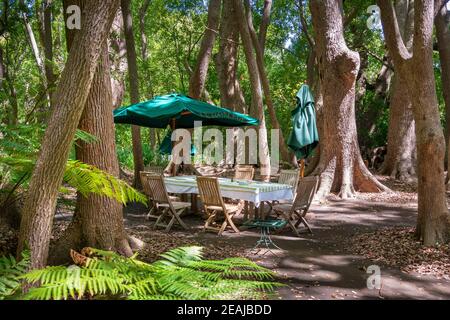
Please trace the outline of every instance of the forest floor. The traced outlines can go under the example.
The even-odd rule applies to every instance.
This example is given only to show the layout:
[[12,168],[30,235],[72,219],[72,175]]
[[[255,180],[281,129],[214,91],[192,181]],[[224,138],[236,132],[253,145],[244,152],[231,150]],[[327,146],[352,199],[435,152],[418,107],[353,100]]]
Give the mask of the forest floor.
[[[254,255],[251,250],[259,238],[258,230],[243,230],[239,235],[227,231],[220,237],[213,233],[203,233],[202,228],[204,219],[198,215],[186,216],[183,220],[192,228],[188,231],[174,227],[170,233],[152,230],[152,222],[145,219],[146,208],[138,206],[128,207],[125,211],[125,222],[127,231],[144,241],[147,245],[138,256],[144,261],[155,261],[159,254],[178,246],[197,245],[204,247],[205,259],[221,259],[234,256],[247,257],[275,271],[277,275],[277,280],[285,285],[277,290],[274,299],[303,299],[307,300],[336,299],[450,299],[450,246],[443,246],[436,248],[424,248],[414,238],[413,231],[417,216],[417,198],[415,185],[395,182],[386,177],[377,177],[396,192],[376,194],[358,194],[355,199],[345,201],[332,197],[323,203],[312,205],[308,218],[313,230],[313,234],[304,233],[297,237],[287,229],[272,236],[275,243],[283,249],[261,255]],[[57,213],[53,237],[56,239],[71,219],[71,214],[63,211]],[[381,289],[369,289],[367,283],[372,265],[379,266],[381,273]]]
[[[437,248],[424,248],[414,239],[413,230],[417,215],[415,185],[398,183],[385,177],[377,177],[396,192],[377,194],[360,194],[354,199],[344,201],[331,197],[324,203],[313,205],[308,218],[313,229],[313,234],[302,234],[299,238],[287,230],[272,236],[275,243],[283,249],[254,256],[251,250],[260,236],[257,230],[243,230],[239,235],[227,231],[220,237],[215,234],[202,232],[203,219],[199,216],[188,216],[183,220],[192,228],[189,232],[176,228],[169,233],[151,230],[151,222],[144,219],[139,209],[128,210],[126,217],[128,231],[145,241],[149,246],[141,252],[141,259],[152,261],[161,253],[173,247],[184,245],[200,245],[205,247],[205,256],[214,260],[234,256],[245,256],[275,271],[279,281],[286,285],[277,290],[276,299],[450,299],[450,245]],[[373,265],[379,266],[381,273],[381,289],[368,289],[367,280],[370,275],[368,267]]]

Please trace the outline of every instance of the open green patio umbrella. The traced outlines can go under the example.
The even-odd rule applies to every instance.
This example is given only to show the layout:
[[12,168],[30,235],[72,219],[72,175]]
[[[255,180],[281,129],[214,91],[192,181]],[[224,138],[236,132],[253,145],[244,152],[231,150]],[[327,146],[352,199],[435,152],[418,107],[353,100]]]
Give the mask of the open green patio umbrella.
[[302,86],[296,96],[297,98],[297,107],[292,112],[293,129],[288,140],[288,146],[295,154],[298,160],[306,159],[308,157],[312,154],[319,141],[319,137],[316,124],[316,116],[313,96],[308,85],[302,85]]
[[194,128],[194,121],[202,121],[202,126],[223,126],[227,127],[250,126],[258,125],[258,120],[247,115],[236,112],[204,102],[196,100],[181,94],[168,94],[170,95],[159,96],[152,100],[120,108],[114,111],[114,123],[130,124],[153,128],[166,128],[169,124],[172,130],[180,128]]

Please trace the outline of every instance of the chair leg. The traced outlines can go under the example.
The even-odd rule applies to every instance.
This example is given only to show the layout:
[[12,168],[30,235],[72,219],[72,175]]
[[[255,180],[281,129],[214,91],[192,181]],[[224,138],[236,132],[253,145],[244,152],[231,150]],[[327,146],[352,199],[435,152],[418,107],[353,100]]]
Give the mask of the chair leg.
[[222,224],[218,232],[219,237],[221,234],[222,236],[222,234],[225,230],[228,224],[228,222],[225,218],[225,220]]
[[306,228],[307,228],[309,233],[313,234],[312,230],[309,224],[306,219],[302,216],[300,216],[299,219],[295,225],[297,229],[301,224],[304,224]]
[[[214,222],[216,218],[216,213],[217,212],[213,211],[208,218],[205,223],[204,228],[205,233],[209,228],[209,224]],[[209,213],[205,210],[207,214]]]
[[156,221],[153,227],[154,227],[155,230],[158,226],[164,226],[166,225],[161,225],[161,223],[164,219],[166,217],[168,208],[167,208],[163,210],[161,214]]
[[165,231],[168,232],[169,232],[171,228],[175,222],[176,220],[175,216],[172,216],[171,220],[170,221],[167,225]]
[[228,223],[231,227],[236,233],[240,233],[239,229],[237,228],[232,220],[233,215],[231,215],[227,213],[225,213],[226,222],[227,220],[228,222]]
[[189,228],[182,220],[180,216],[181,216],[181,214],[187,209],[185,208],[183,209],[181,209],[177,212],[175,212],[174,216],[179,224],[185,229],[188,230]]

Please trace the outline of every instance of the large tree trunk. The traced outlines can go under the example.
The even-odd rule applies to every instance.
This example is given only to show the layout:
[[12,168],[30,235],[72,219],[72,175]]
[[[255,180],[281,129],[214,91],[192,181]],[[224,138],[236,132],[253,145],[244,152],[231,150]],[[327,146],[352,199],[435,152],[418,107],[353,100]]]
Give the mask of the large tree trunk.
[[441,126],[436,93],[433,65],[433,50],[432,46],[434,11],[434,0],[416,0],[414,4],[414,28],[413,51],[411,55],[401,37],[396,16],[391,1],[387,0],[377,0],[381,10],[381,18],[387,45],[398,71],[403,74],[408,81],[408,87],[412,100],[416,128],[418,187],[418,215],[416,233],[417,237],[422,240],[425,245],[434,245],[438,243],[444,243],[449,241],[450,219],[447,204],[444,181],[444,166],[445,140]]
[[416,174],[416,141],[414,119],[412,109],[411,97],[408,90],[407,80],[403,79],[401,74],[397,73],[394,78],[393,90],[390,105],[390,114],[388,134],[387,153],[382,167],[381,172],[401,181],[410,181]]
[[292,162],[295,163],[293,156],[294,155],[289,153],[284,137],[281,131],[280,126],[272,99],[269,80],[265,69],[264,60],[264,56],[262,48],[259,40],[254,28],[251,10],[249,0],[245,0],[245,4],[247,21],[248,27],[250,34],[256,57],[256,60],[262,87],[264,92],[265,100],[269,113],[271,124],[273,129],[279,130],[279,146],[282,160],[288,163]]
[[[387,149],[387,154],[381,172],[399,180],[408,181],[415,177],[416,161],[415,129],[411,97],[408,91],[408,80],[398,70],[399,66],[396,66],[394,61],[394,66],[395,72],[393,90],[391,94],[389,123]],[[412,46],[414,23],[414,11],[413,5],[414,1],[410,0],[397,1],[395,8],[400,30],[401,36],[408,50],[411,50]]]
[[[445,138],[446,138],[448,154],[447,159],[448,162],[447,169],[450,173],[450,13],[448,13],[446,8],[444,5],[437,14],[435,19],[436,31],[440,60],[442,89],[445,103],[446,117],[446,131]],[[450,190],[450,175],[447,173],[447,189]]]
[[363,163],[358,145],[355,118],[355,84],[360,62],[359,55],[348,48],[345,41],[343,33],[342,1],[323,0],[311,2],[312,19],[315,32],[316,53],[319,64],[319,73],[323,95],[323,133],[321,137],[320,162],[314,173],[321,176],[321,183],[318,194],[319,198],[327,196],[330,191],[338,193],[343,198],[354,197],[355,191],[366,192],[376,192],[388,189],[374,178]]
[[258,64],[254,52],[254,46],[253,46],[244,6],[242,0],[234,0],[235,11],[237,20],[239,23],[239,28],[247,63],[250,80],[252,95],[252,110],[254,115],[259,121],[258,129],[259,137],[258,141],[260,166],[262,179],[269,180],[271,172],[270,158],[267,134],[267,130],[265,122],[264,108],[263,101],[260,75],[258,69]]
[[53,110],[45,135],[42,141],[40,153],[33,172],[23,209],[23,216],[20,228],[18,254],[27,246],[31,251],[31,268],[39,268],[45,266],[47,257],[57,196],[62,180],[73,139],[86,102],[101,53],[101,49],[107,38],[114,16],[119,4],[119,0],[89,0],[82,21],[82,29],[75,39],[59,84],[54,95],[54,103],[59,106]]
[[247,108],[244,97],[242,92],[237,74],[239,45],[239,26],[236,18],[233,2],[224,0],[219,33],[220,37],[219,50],[217,54],[214,58],[217,72],[220,93],[221,105],[241,113],[247,113]]
[[[78,192],[76,210],[73,220],[65,233],[61,236],[55,249],[51,254],[50,263],[63,263],[70,258],[69,253],[70,249],[77,250],[87,246],[94,247],[99,249],[115,251],[124,255],[131,256],[132,252],[127,240],[123,222],[122,205],[115,200],[106,196],[90,195],[86,197]],[[97,142],[91,143],[77,142],[76,151],[76,159],[94,166],[117,177],[119,176],[119,165],[117,160],[114,127],[111,82],[109,69],[110,65],[107,42],[104,42],[100,58],[83,114],[80,120],[79,129],[87,132],[99,138]],[[88,0],[66,0],[64,3],[65,7],[74,4],[84,8]],[[68,50],[70,50],[76,30],[71,31],[66,28]]]
[[[132,1],[128,0],[121,0],[121,7],[123,18],[125,39],[126,41],[128,66],[130,89],[130,96],[132,104],[138,103],[140,99],[139,90],[139,82],[137,66],[136,50],[133,29],[132,17],[130,5]],[[140,127],[133,125],[132,130],[133,160],[134,158],[134,187],[140,189],[141,189],[142,185],[140,178],[140,172],[144,170],[144,166]]]

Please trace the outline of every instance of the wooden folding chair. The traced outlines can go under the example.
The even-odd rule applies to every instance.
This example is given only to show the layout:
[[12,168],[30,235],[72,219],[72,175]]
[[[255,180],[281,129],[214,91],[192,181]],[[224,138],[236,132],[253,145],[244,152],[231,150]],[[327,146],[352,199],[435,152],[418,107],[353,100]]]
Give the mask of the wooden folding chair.
[[307,177],[300,179],[298,184],[297,193],[293,203],[291,204],[277,204],[273,206],[273,209],[278,216],[282,216],[287,222],[296,235],[299,236],[298,228],[303,223],[308,230],[312,235],[312,231],[305,217],[309,209],[312,202],[318,186],[319,182],[319,176],[313,176],[311,177]]
[[[293,191],[294,199],[296,194],[300,176],[298,170],[281,170],[280,173],[277,183],[291,186],[293,189]],[[274,200],[276,201],[272,201],[264,202],[268,204],[269,208],[269,215],[272,211],[274,205],[281,203],[287,204],[291,204],[293,202],[291,201],[286,201],[280,200],[282,201]]]
[[251,166],[240,166],[236,167],[234,178],[236,180],[253,180],[255,172],[255,169]]
[[140,174],[142,184],[144,193],[148,197],[149,205],[150,209],[146,216],[147,219],[153,218],[156,219],[160,217],[156,213],[157,210],[158,212],[157,206],[154,200],[153,201],[153,196],[151,188],[148,179],[149,176],[155,175],[154,173],[150,172],[141,171]]
[[[205,232],[210,230],[217,232],[219,236],[224,232],[228,225],[230,227],[237,233],[239,233],[239,229],[235,225],[232,220],[233,216],[239,211],[239,205],[225,203],[221,194],[218,179],[213,177],[203,177],[197,176],[197,183],[200,196],[206,213],[208,217],[203,228]],[[220,213],[224,216],[224,220],[220,227],[217,226],[216,221]]]
[[161,210],[161,213],[158,217],[154,225],[154,228],[160,227],[164,227],[166,232],[170,231],[170,230],[174,223],[177,223],[185,229],[189,229],[186,224],[182,221],[181,216],[191,204],[187,202],[172,201],[170,197],[167,192],[165,184],[163,175],[148,175],[146,178],[152,194],[153,200],[156,205],[157,210]]

